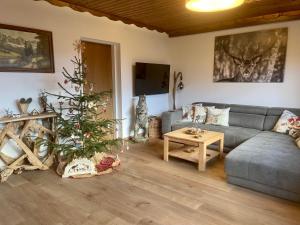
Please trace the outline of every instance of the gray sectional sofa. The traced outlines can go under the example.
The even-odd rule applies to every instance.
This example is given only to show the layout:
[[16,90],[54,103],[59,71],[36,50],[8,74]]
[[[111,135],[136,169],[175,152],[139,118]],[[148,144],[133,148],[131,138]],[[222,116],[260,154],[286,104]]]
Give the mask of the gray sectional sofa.
[[274,108],[254,106],[213,103],[205,103],[204,101],[203,106],[216,106],[216,108],[226,108],[230,106],[229,127],[201,124],[194,124],[191,122],[182,122],[182,110],[162,113],[162,132],[164,133],[185,127],[197,126],[203,129],[222,132],[226,135],[224,142],[225,151],[229,152],[226,157],[225,164],[225,170],[228,182],[279,197],[295,201],[300,202],[300,150],[296,145],[294,140],[288,135],[271,132],[284,109],[289,110],[300,117],[300,109]]

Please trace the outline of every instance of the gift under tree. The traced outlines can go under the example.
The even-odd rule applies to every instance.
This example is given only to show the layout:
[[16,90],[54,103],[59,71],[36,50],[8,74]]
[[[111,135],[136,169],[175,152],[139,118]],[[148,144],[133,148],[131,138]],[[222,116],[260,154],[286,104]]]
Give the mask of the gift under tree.
[[[71,75],[64,67],[63,70],[64,82],[58,84],[64,94],[54,94],[46,92],[47,95],[57,97],[58,103],[57,108],[50,104],[50,109],[58,113],[57,128],[58,143],[48,142],[51,147],[70,164],[74,167],[74,165],[78,167],[77,170],[81,167],[92,167],[92,161],[95,168],[89,168],[89,173],[97,173],[102,172],[113,165],[119,159],[112,157],[120,149],[124,148],[124,145],[121,146],[122,140],[114,138],[118,121],[111,119],[102,118],[101,114],[105,113],[108,105],[111,101],[111,92],[104,92],[98,93],[94,92],[94,87],[93,83],[89,83],[86,78],[87,72],[87,68],[82,58],[82,54],[84,50],[84,44],[77,42],[74,44],[77,55],[71,60],[74,65],[74,71]],[[89,165],[76,165],[80,162],[84,164],[89,163]],[[102,153],[110,153],[109,157]]]

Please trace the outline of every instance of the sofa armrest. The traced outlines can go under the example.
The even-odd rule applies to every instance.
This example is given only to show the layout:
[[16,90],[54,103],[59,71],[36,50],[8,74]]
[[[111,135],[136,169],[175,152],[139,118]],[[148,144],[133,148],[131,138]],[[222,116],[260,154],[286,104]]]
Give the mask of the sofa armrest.
[[162,115],[162,134],[164,134],[170,132],[171,130],[172,125],[177,121],[180,121],[182,118],[182,110],[175,110],[177,111],[172,111],[164,112]]

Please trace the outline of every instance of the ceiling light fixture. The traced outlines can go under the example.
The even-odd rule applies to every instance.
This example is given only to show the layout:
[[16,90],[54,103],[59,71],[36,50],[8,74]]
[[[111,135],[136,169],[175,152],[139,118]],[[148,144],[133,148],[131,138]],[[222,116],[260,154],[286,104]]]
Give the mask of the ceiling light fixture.
[[231,9],[239,6],[243,4],[245,0],[186,0],[186,8],[193,11],[202,12],[213,12]]

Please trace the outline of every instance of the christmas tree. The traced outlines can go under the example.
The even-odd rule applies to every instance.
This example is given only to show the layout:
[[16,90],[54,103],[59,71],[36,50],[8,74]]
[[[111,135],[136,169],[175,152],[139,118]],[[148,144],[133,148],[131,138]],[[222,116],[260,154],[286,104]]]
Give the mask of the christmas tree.
[[57,113],[57,135],[59,140],[58,143],[52,142],[48,142],[47,145],[52,147],[56,152],[65,158],[70,161],[76,158],[89,158],[93,157],[95,153],[106,152],[110,152],[116,150],[122,140],[120,139],[113,138],[115,134],[117,121],[113,119],[109,119],[101,118],[101,114],[105,112],[108,105],[111,101],[111,93],[110,91],[98,93],[94,92],[94,87],[93,83],[88,82],[86,78],[87,72],[87,68],[82,57],[84,50],[84,44],[78,41],[74,44],[77,55],[71,61],[74,65],[74,71],[72,75],[64,68],[63,69],[64,83],[57,83],[64,93],[54,94],[46,92],[44,93],[51,96],[57,97],[59,105],[55,107],[51,104],[49,105],[50,109]]

